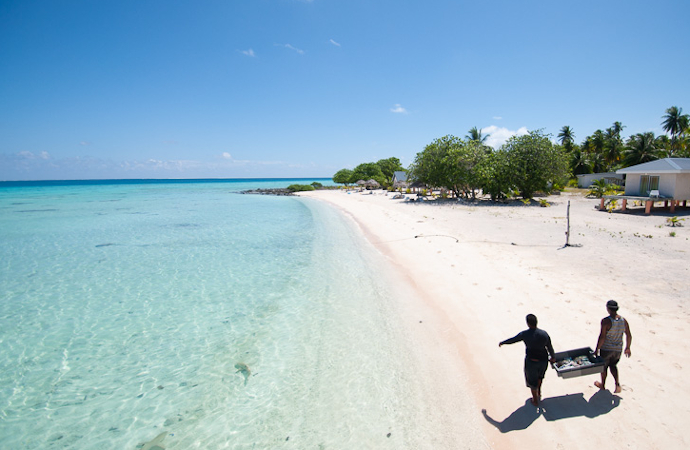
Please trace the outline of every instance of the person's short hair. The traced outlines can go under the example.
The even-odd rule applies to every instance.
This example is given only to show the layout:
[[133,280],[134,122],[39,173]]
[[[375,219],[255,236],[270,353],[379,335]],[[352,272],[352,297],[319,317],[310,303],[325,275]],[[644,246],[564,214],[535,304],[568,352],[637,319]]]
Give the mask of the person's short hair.
[[607,309],[609,309],[613,311],[617,311],[619,308],[618,303],[614,300],[609,300],[606,305]]
[[537,325],[537,317],[533,314],[528,314],[526,317],[526,321],[529,327],[530,326],[536,327]]

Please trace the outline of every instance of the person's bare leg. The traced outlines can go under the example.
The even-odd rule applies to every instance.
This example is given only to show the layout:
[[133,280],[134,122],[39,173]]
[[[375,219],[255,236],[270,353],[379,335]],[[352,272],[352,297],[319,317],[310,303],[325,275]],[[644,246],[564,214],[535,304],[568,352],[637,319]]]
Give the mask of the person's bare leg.
[[611,373],[615,381],[615,388],[614,393],[620,393],[622,390],[621,386],[619,382],[617,366],[612,366],[610,367]]
[[604,390],[605,388],[605,384],[607,376],[607,370],[605,369],[601,374],[601,382],[594,381],[594,385],[597,387],[601,390]]
[[538,406],[539,402],[539,392],[538,388],[529,388],[531,389],[532,397],[531,402],[534,406]]

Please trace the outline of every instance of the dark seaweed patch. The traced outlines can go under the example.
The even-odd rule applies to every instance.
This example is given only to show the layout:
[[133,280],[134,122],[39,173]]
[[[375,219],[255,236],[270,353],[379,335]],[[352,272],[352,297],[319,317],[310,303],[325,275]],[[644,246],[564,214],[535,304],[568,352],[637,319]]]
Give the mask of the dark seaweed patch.
[[51,212],[58,211],[58,209],[33,209],[29,210],[18,210],[17,212],[21,213],[40,212]]

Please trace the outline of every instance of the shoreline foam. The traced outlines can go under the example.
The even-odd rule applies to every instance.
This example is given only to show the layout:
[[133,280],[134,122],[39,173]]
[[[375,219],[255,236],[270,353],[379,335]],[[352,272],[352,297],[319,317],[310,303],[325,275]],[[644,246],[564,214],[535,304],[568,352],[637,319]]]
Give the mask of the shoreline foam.
[[[445,202],[404,203],[380,191],[372,195],[339,191],[320,191],[298,194],[330,202],[356,221],[367,239],[387,258],[397,275],[416,291],[418,304],[405,306],[408,316],[425,315],[415,332],[422,360],[427,347],[429,368],[441,359],[454,356],[430,384],[430,397],[439,399],[439,408],[445,417],[456,416],[441,427],[450,439],[464,431],[456,425],[479,426],[490,448],[514,448],[529,440],[535,448],[581,448],[583,438],[590,446],[615,444],[632,448],[685,448],[690,442],[682,430],[690,417],[690,389],[683,381],[687,372],[688,337],[687,282],[689,273],[690,229],[665,227],[666,214],[610,214],[595,210],[598,201],[571,194],[548,198],[552,207],[480,205]],[[550,332],[556,351],[595,345],[600,321],[606,315],[604,304],[610,298],[617,299],[633,333],[632,358],[620,362],[622,393],[600,392],[592,385],[598,375],[562,380],[550,369],[544,383],[544,401],[539,412],[526,403],[529,396],[522,377],[523,346],[498,348],[497,343],[525,328],[524,314],[537,314],[540,326]],[[567,200],[571,200],[571,243],[582,246],[564,249]],[[681,210],[679,217],[689,217],[688,210]],[[452,367],[464,373],[452,374]]]

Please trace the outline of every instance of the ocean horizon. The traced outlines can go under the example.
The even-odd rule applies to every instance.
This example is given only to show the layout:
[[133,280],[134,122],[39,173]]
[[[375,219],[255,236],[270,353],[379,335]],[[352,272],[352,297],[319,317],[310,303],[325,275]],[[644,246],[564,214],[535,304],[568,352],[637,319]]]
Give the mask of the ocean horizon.
[[140,179],[136,178],[118,179],[78,179],[56,180],[0,180],[0,188],[5,187],[55,186],[86,185],[138,184],[184,184],[207,183],[232,183],[255,182],[263,183],[266,182],[278,182],[276,183],[306,181],[315,182],[329,181],[334,185],[331,177],[308,177],[296,178],[288,177],[284,178],[280,177],[275,178],[271,177],[267,178],[251,178],[144,178]]
[[360,232],[336,210],[317,199],[237,194],[246,189],[286,187],[286,181],[320,181],[325,179],[245,179],[220,182],[204,180],[58,182],[52,181],[0,189],[0,389],[0,448],[36,449],[341,448],[427,448],[428,424],[423,423],[425,406],[412,361],[405,354],[405,337],[395,320],[392,289],[383,276],[381,256],[366,244]]

